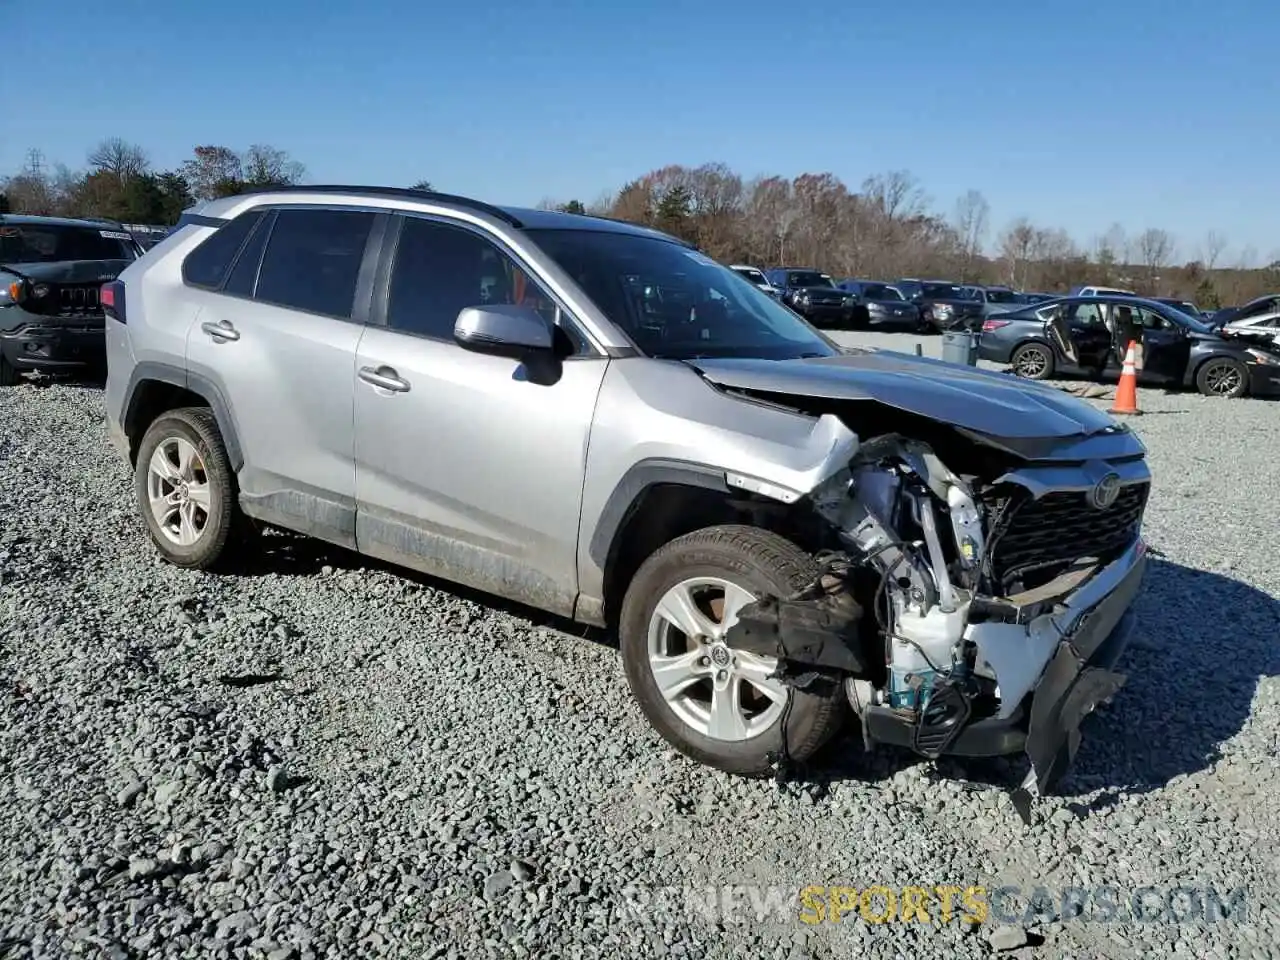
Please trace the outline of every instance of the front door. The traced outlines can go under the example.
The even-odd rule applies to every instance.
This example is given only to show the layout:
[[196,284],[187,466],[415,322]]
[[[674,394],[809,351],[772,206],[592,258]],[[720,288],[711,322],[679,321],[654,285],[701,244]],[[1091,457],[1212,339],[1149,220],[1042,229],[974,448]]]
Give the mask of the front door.
[[[596,403],[608,360],[594,351],[553,297],[492,238],[465,225],[424,217],[403,217],[386,296],[384,324],[371,324],[360,344],[355,374],[355,428],[358,546],[364,552],[564,615],[571,615],[577,592],[577,544],[586,451]],[[456,319],[463,308],[504,303],[532,304],[557,330],[565,357],[552,371],[531,371],[522,361],[463,350],[452,338]]]
[[1154,310],[1144,307],[1136,308],[1141,330],[1143,349],[1143,367],[1140,379],[1154,383],[1171,384],[1180,383],[1185,376],[1189,362],[1192,342],[1185,328]]

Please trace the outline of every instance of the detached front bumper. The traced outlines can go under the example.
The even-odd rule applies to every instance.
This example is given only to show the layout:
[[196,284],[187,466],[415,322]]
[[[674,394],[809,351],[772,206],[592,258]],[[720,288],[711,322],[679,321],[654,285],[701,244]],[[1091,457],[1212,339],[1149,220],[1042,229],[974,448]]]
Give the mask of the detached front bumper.
[[[1136,622],[1131,607],[1140,588],[1147,564],[1146,544],[1139,538],[1123,555],[1101,569],[1048,611],[1022,626],[1007,624],[976,625],[970,628],[982,654],[984,638],[990,658],[1008,666],[994,671],[1003,696],[1024,686],[1017,674],[1031,670],[1031,690],[995,716],[968,723],[942,753],[959,756],[994,756],[1026,751],[1032,765],[1032,777],[1022,786],[1046,793],[1069,768],[1080,743],[1079,723],[1099,705],[1110,700],[1125,682],[1124,676],[1111,670],[1129,643]],[[915,749],[916,725],[886,706],[868,706],[862,715],[867,739]]]
[[[976,674],[994,681],[1000,706],[981,715],[970,712],[973,701],[966,699],[950,724],[930,727],[924,737],[921,716],[878,703],[856,702],[866,744],[882,743],[906,748],[931,758],[944,755],[986,757],[1026,752],[1033,770],[1020,789],[1019,810],[1026,816],[1024,801],[1032,789],[1046,794],[1071,765],[1080,744],[1080,722],[1099,705],[1110,700],[1126,679],[1112,669],[1127,647],[1136,622],[1131,607],[1141,587],[1147,563],[1147,546],[1139,536],[1121,555],[1100,568],[1066,574],[1057,587],[1014,598],[974,601],[965,635],[977,652]],[[775,655],[788,666],[784,673],[802,674],[807,670],[836,670],[855,677],[866,676],[867,664],[860,662],[851,643],[857,614],[846,612],[829,596],[824,598],[763,602],[743,608],[728,637],[730,645],[753,652]]]

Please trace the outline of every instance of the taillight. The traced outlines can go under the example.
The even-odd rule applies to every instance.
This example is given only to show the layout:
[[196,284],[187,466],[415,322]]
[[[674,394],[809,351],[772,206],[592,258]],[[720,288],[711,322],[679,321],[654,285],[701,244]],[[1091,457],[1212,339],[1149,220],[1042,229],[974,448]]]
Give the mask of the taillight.
[[997,330],[1007,325],[1011,322],[1006,320],[987,319],[983,322],[982,329],[983,332],[988,332]]
[[102,285],[100,289],[100,301],[104,314],[111,317],[121,323],[126,323],[125,302],[125,292],[123,284],[119,281],[112,281]]

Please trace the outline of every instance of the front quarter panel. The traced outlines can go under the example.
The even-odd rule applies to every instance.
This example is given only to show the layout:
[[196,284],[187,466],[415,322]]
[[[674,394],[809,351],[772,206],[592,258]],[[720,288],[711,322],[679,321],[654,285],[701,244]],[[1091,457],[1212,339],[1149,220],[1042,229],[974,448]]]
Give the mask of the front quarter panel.
[[636,487],[636,476],[651,475],[656,464],[726,490],[725,475],[730,473],[802,495],[846,461],[856,447],[856,437],[834,417],[815,418],[729,395],[709,385],[698,373],[684,363],[638,357],[612,362],[604,379],[588,450],[578,554],[580,589],[586,598],[600,599],[608,547],[624,511],[644,486]]

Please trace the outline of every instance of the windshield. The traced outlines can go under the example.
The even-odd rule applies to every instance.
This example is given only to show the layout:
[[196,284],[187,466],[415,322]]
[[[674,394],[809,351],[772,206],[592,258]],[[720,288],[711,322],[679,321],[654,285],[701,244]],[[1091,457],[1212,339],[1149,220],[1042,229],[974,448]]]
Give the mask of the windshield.
[[735,271],[753,283],[759,285],[763,285],[767,284],[767,280],[759,270],[739,268]]
[[793,272],[788,275],[788,285],[795,287],[835,287],[831,277],[817,272]]
[[1023,302],[1022,297],[1018,294],[1011,290],[988,289],[986,292],[986,299],[988,302],[997,303],[1018,304]]
[[610,321],[623,330],[642,352],[651,357],[683,360],[704,357],[745,357],[775,359],[838,355],[839,350],[794,314],[739,274],[696,251],[667,240],[634,234],[564,229],[534,229],[526,232],[551,258],[575,280]]
[[67,261],[106,260],[135,259],[135,248],[129,234],[125,232],[62,224],[10,224],[0,224],[0,263],[21,264]]
[[880,284],[868,284],[863,289],[863,295],[866,299],[888,301],[902,301],[903,299],[899,291],[892,287]]
[[931,299],[942,299],[961,300],[966,299],[961,288],[957,285],[926,283],[922,285],[923,297]]

